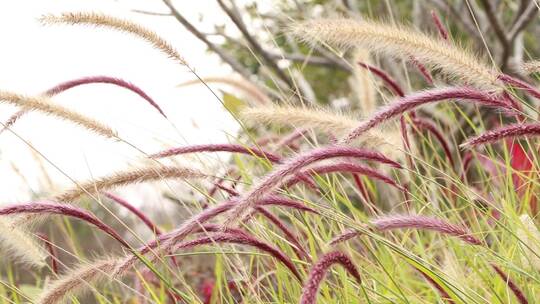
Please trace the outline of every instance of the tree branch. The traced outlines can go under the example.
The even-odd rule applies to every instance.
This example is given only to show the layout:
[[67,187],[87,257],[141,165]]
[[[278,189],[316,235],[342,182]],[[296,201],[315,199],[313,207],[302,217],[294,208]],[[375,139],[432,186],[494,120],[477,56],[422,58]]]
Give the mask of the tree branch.
[[196,29],[190,22],[185,19],[173,5],[170,0],[163,0],[163,1],[171,11],[172,16],[186,28],[190,32],[201,41],[206,44],[209,49],[216,54],[235,71],[247,79],[250,79],[251,73],[233,57],[218,46],[208,40],[206,36]]
[[239,16],[228,7],[224,4],[222,0],[216,0],[222,9],[228,16],[235,25],[240,31],[246,40],[253,50],[261,56],[264,61],[274,72],[278,77],[288,85],[292,90],[295,86],[291,79],[278,67],[276,62],[271,57],[268,52],[263,49],[262,47],[248,31],[240,16]]

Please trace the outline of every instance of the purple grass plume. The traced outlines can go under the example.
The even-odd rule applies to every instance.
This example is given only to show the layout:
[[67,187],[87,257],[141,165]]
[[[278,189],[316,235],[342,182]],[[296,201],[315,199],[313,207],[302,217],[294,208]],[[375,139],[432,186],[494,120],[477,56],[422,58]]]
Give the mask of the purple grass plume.
[[382,80],[385,85],[396,95],[401,97],[405,96],[405,94],[403,90],[397,82],[388,74],[384,71],[380,69],[370,65],[362,62],[358,62],[357,64],[371,72]]
[[523,137],[533,137],[540,136],[540,123],[533,123],[529,124],[515,124],[498,128],[493,130],[488,131],[482,134],[472,138],[470,138],[464,143],[459,146],[463,147],[472,147],[491,143],[496,142],[502,139],[508,138]]
[[308,279],[303,288],[300,304],[315,304],[320,286],[326,275],[330,267],[335,264],[340,264],[350,275],[354,277],[359,284],[361,284],[361,277],[356,267],[348,256],[341,252],[337,251],[327,253],[319,259],[316,264],[312,266]]
[[495,271],[508,286],[510,289],[514,294],[518,300],[520,304],[527,304],[529,303],[525,296],[521,290],[513,281],[501,268],[494,264],[490,264]]
[[162,231],[142,212],[130,203],[122,198],[118,196],[108,192],[105,192],[104,195],[116,203],[126,208],[127,209],[136,216],[154,233],[158,235],[162,234]]
[[471,234],[467,229],[461,227],[447,222],[438,218],[416,215],[392,215],[388,216],[379,217],[370,221],[371,224],[378,230],[382,231],[398,229],[410,228],[436,231],[448,235],[455,236],[472,245],[482,245],[482,242]]
[[[51,97],[73,88],[83,85],[92,84],[103,83],[115,85],[130,90],[145,100],[163,116],[167,119],[167,117],[159,105],[147,94],[139,87],[129,82],[122,79],[108,76],[103,76],[91,76],[74,79],[59,84],[51,88],[44,92],[44,95]],[[27,112],[27,110],[20,110],[9,118],[5,123],[0,133],[11,126]]]
[[349,240],[358,236],[362,235],[363,234],[359,231],[351,229],[347,230],[346,230],[332,239],[328,242],[328,245],[334,246],[340,243],[345,242]]
[[506,99],[503,99],[492,94],[470,87],[446,87],[444,88],[437,88],[416,93],[411,94],[401,98],[391,103],[374,114],[370,118],[363,122],[343,139],[343,143],[349,143],[359,136],[370,129],[387,121],[401,114],[423,105],[450,99],[465,100],[469,100],[482,105],[509,110],[513,109],[512,105],[508,103]]
[[265,176],[262,181],[247,193],[239,198],[239,202],[230,213],[231,215],[226,224],[228,226],[234,221],[241,220],[246,213],[250,211],[251,207],[266,196],[270,194],[273,190],[282,186],[284,179],[300,170],[304,167],[318,161],[339,157],[343,157],[358,158],[390,165],[396,168],[401,168],[400,164],[386,157],[380,153],[374,151],[358,148],[334,145],[314,149],[303,153],[289,159],[280,166],[276,168]]
[[59,274],[58,269],[59,271],[58,264],[58,257],[55,249],[55,245],[49,239],[46,234],[42,233],[36,233],[36,236],[44,242],[45,246],[46,247],[50,257],[51,262],[51,266],[50,264],[51,269],[54,274]]
[[252,148],[237,144],[203,144],[201,145],[195,145],[183,147],[179,147],[170,149],[160,152],[154,154],[149,157],[154,158],[160,158],[184,154],[190,153],[201,152],[227,152],[240,153],[248,155],[252,155],[261,158],[267,159],[273,163],[281,163],[281,157],[271,152],[265,151],[255,147]]
[[92,225],[110,236],[127,248],[131,247],[117,232],[94,215],[83,209],[75,207],[70,205],[51,202],[33,202],[29,203],[11,205],[0,208],[0,215],[23,214],[36,214],[40,215],[49,214],[54,214],[76,218]]
[[431,17],[437,29],[439,34],[443,39],[448,41],[449,39],[449,34],[446,28],[443,24],[439,16],[436,11],[432,10],[431,13]]
[[446,303],[452,304],[456,304],[455,303],[446,291],[441,285],[434,280],[429,276],[419,269],[415,267],[414,267],[424,278],[427,281],[438,291],[442,299],[446,301]]
[[[199,231],[204,224],[213,219],[219,215],[231,210],[237,203],[237,199],[233,199],[205,209],[187,220],[177,228],[172,231],[162,234],[152,241],[137,250],[138,254],[127,258],[117,269],[115,275],[119,275],[124,273],[139,259],[138,255],[142,255],[146,254],[159,246],[165,251],[170,252],[176,244],[192,233]],[[315,210],[310,208],[299,202],[290,199],[277,196],[269,196],[257,203],[257,206],[279,206],[315,213],[319,213]],[[226,227],[222,227],[222,231],[227,229]]]
[[504,84],[509,85],[518,89],[522,90],[528,94],[536,98],[540,99],[540,92],[538,89],[524,81],[505,74],[498,75],[498,79],[502,81]]

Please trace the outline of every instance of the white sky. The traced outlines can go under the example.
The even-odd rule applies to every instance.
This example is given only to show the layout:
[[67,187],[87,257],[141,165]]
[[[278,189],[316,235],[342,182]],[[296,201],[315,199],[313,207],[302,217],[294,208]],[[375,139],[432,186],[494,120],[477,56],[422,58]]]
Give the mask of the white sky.
[[[217,57],[206,53],[204,46],[172,18],[148,16],[129,12],[133,8],[165,12],[166,8],[160,1],[66,0],[18,0],[14,1],[0,1],[0,89],[27,94],[38,94],[63,81],[84,76],[105,75],[119,77],[138,85],[157,101],[174,124],[176,129],[143,100],[131,92],[109,85],[89,85],[73,89],[54,98],[57,102],[112,126],[122,137],[150,154],[166,146],[202,143],[226,142],[229,134],[234,134],[239,127],[207,89],[200,86],[179,89],[174,87],[178,83],[195,78],[185,68],[173,63],[158,51],[131,36],[108,30],[77,26],[41,26],[36,20],[41,14],[81,10],[102,12],[136,21],[154,30],[171,42],[202,76],[232,75],[230,69],[220,63]],[[140,154],[124,144],[102,139],[68,122],[63,122],[32,112],[16,124],[13,130],[31,144],[70,177],[79,180],[102,175],[138,162],[141,158]],[[25,143],[9,132],[4,132],[0,137],[0,204],[29,200],[32,193],[52,189],[44,184],[39,162]],[[213,23],[224,23],[226,19],[213,0],[186,1],[182,0],[175,4],[189,20],[196,21],[201,12],[206,19],[203,30],[210,31]],[[42,160],[54,186],[67,187],[73,185],[64,175]],[[0,104],[0,119],[4,121],[17,109]],[[14,166],[21,174],[13,173]]]

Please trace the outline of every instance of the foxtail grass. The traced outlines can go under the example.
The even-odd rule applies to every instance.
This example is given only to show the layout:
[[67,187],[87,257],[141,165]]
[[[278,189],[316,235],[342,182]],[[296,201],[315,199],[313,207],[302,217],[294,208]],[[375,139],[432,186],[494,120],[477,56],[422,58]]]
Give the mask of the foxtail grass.
[[91,193],[97,193],[103,191],[110,190],[116,187],[152,181],[159,181],[163,179],[199,179],[207,176],[201,172],[191,169],[179,167],[155,166],[149,166],[151,167],[146,167],[117,172],[107,176],[92,180],[80,183],[77,187],[67,190],[60,194],[54,197],[53,201],[66,202],[73,202],[84,194]]
[[299,303],[304,304],[315,304],[319,288],[327,273],[329,268],[335,264],[339,264],[360,284],[362,284],[360,275],[356,267],[347,255],[338,251],[334,251],[324,254],[311,268],[308,279],[303,288],[302,295]]
[[144,40],[149,43],[154,47],[159,50],[178,63],[183,65],[187,65],[186,61],[172,45],[153,31],[146,28],[134,22],[127,20],[99,13],[91,12],[68,12],[57,15],[45,15],[40,18],[40,22],[47,25],[59,24],[78,25],[83,25],[110,28],[122,32],[132,34]]
[[292,26],[292,33],[298,38],[310,43],[324,42],[344,48],[362,47],[374,52],[405,59],[415,57],[422,63],[437,69],[449,77],[485,89],[492,89],[496,87],[496,71],[470,52],[453,44],[451,45],[442,40],[402,26],[395,26],[369,20],[335,19],[322,19],[303,22]]
[[93,119],[87,117],[79,113],[55,104],[47,98],[38,96],[36,97],[28,96],[6,91],[0,91],[0,103],[4,103],[16,106],[26,111],[35,111],[39,112],[72,122],[83,127],[84,128],[107,138],[117,138],[117,134],[109,127]]

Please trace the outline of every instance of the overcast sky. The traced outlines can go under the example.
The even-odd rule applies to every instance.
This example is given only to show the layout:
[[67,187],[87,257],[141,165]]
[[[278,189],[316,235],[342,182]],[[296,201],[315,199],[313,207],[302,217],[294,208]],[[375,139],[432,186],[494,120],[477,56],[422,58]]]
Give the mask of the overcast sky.
[[[108,85],[90,85],[73,89],[54,98],[56,102],[104,122],[117,130],[120,136],[149,154],[163,147],[186,144],[226,142],[238,129],[237,124],[208,90],[200,86],[185,88],[175,88],[176,84],[195,78],[186,68],[172,62],[159,52],[131,36],[108,30],[77,26],[42,26],[35,20],[42,14],[68,11],[98,11],[136,21],[154,30],[170,41],[202,76],[230,76],[231,72],[229,68],[221,64],[217,57],[206,52],[204,46],[172,18],[150,16],[133,13],[129,9],[142,9],[165,12],[166,8],[160,1],[64,0],[19,0],[15,1],[0,1],[0,36],[2,40],[0,51],[0,89],[27,94],[38,94],[63,81],[83,76],[104,75],[119,77],[138,85],[159,103],[171,121],[164,120],[155,110],[133,93]],[[77,180],[103,175],[139,162],[142,154],[125,144],[103,139],[69,123],[57,120],[32,112],[15,125],[13,131],[27,142],[8,132],[0,133],[0,203],[11,203],[30,199],[32,194],[72,185],[70,178]],[[202,12],[206,21],[201,24],[203,31],[212,30],[211,24],[227,22],[214,0],[182,1],[175,2],[188,19],[196,22]],[[0,117],[3,121],[17,110],[12,107],[0,104]],[[42,165],[50,177],[52,185],[47,185],[41,170]],[[27,143],[36,148],[46,159],[33,153]]]

